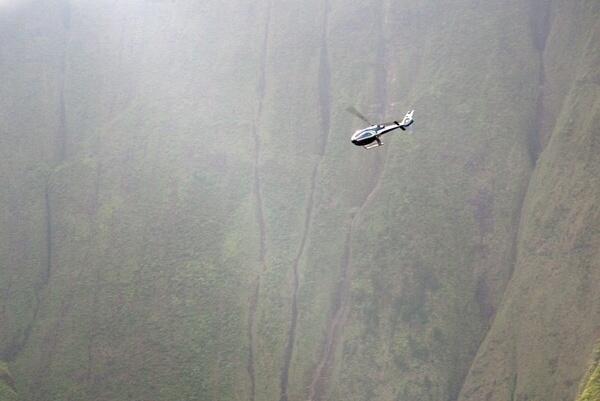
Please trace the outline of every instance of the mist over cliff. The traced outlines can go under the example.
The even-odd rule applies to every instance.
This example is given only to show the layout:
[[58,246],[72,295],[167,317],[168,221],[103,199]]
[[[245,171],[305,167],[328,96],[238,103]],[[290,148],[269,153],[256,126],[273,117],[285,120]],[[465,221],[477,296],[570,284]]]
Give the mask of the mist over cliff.
[[[200,1],[190,0],[0,0],[0,401],[119,400],[294,401],[449,401],[600,400],[597,345],[600,338],[600,3],[596,0],[409,1],[265,0]],[[344,110],[351,104],[376,121],[393,121],[414,107],[416,123],[406,132],[397,131],[382,137],[385,146],[366,151],[349,143],[351,133],[365,124]]]

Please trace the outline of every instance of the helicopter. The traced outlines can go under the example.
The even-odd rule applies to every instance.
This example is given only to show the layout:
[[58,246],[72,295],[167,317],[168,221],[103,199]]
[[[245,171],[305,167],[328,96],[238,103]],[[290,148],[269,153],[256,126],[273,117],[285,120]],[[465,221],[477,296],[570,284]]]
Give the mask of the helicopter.
[[355,145],[362,146],[366,149],[370,149],[384,145],[383,144],[379,137],[389,132],[399,129],[405,131],[407,127],[414,123],[413,115],[415,110],[408,111],[401,122],[395,121],[387,123],[373,124],[354,107],[350,107],[345,110],[369,124],[368,127],[358,130],[352,135],[351,142]]

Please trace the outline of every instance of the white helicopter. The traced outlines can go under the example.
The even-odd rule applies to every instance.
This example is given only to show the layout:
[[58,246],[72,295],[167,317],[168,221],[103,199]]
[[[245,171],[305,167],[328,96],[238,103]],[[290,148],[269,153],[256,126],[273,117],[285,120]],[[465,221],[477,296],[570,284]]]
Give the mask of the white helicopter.
[[368,127],[358,130],[352,135],[351,140],[352,143],[358,146],[362,146],[366,149],[370,149],[384,145],[383,144],[379,137],[389,132],[399,129],[405,131],[407,127],[414,123],[413,115],[415,110],[408,111],[401,122],[395,121],[389,123],[373,124],[363,115],[353,107],[346,108],[346,110],[370,125]]

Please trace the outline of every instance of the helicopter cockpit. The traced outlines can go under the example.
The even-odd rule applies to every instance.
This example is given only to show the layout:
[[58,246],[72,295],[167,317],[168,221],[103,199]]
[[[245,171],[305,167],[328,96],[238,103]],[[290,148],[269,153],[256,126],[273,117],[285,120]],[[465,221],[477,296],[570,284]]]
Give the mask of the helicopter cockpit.
[[361,130],[356,132],[351,139],[353,141],[358,141],[366,139],[375,135],[376,135],[376,131],[374,130],[368,129],[366,130]]

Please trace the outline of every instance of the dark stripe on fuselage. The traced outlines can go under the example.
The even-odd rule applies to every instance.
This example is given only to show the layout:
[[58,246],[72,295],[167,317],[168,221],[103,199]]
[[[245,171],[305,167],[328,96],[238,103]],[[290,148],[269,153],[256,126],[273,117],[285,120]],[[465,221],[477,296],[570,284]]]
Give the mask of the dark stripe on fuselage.
[[358,146],[364,146],[376,141],[377,136],[373,136],[368,138],[360,140],[356,140],[352,141],[352,143]]

